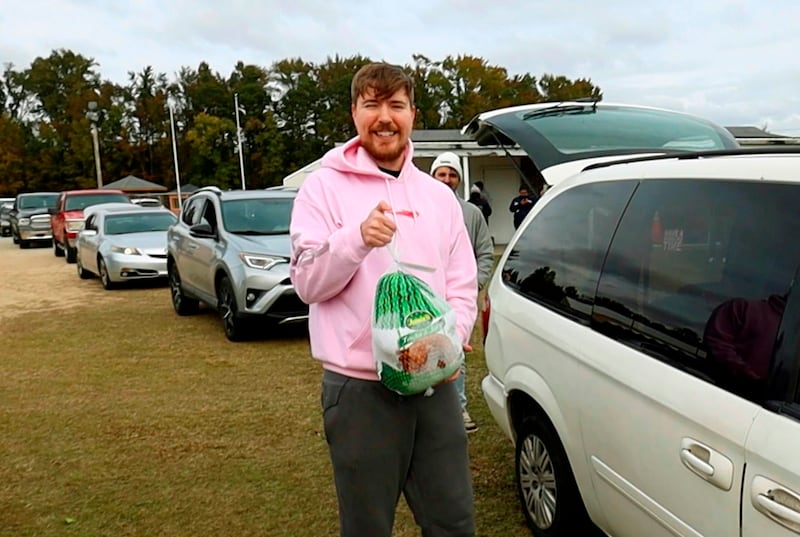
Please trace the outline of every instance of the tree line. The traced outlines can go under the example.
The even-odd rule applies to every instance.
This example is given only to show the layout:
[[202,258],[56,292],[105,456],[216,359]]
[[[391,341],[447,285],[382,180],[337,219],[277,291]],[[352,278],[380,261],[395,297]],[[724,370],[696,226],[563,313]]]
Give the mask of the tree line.
[[[347,58],[335,56],[319,64],[295,58],[278,61],[268,68],[237,62],[228,78],[212,71],[204,61],[195,69],[182,66],[172,79],[148,66],[138,72],[129,71],[126,85],[103,80],[95,60],[62,48],[45,57],[37,57],[26,70],[16,70],[13,64],[6,64],[0,80],[0,195],[14,195],[21,192],[95,187],[96,181],[89,103],[96,103],[95,116],[104,184],[132,174],[171,188],[176,187],[169,109],[173,110],[181,184],[216,185],[224,189],[241,187],[234,96],[238,94],[243,157],[247,188],[260,188],[280,184],[283,177],[320,157],[325,151],[355,135],[350,116],[350,83],[357,69],[372,60],[359,55]],[[418,129],[459,128],[481,111],[512,105],[587,97],[602,99],[602,92],[587,79],[571,80],[561,75],[509,75],[506,69],[471,55],[449,56],[438,62],[421,55],[412,55],[413,62],[404,66],[415,82]]]

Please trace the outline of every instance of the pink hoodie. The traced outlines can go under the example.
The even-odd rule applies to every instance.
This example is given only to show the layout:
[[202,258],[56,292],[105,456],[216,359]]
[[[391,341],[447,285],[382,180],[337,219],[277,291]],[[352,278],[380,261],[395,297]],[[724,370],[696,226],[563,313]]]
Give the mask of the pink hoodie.
[[371,248],[364,245],[359,227],[381,200],[388,202],[396,216],[397,230],[394,238],[401,261],[435,268],[433,272],[408,270],[430,284],[433,290],[445,298],[456,314],[458,331],[464,343],[468,342],[477,313],[477,273],[475,260],[466,230],[461,209],[450,188],[422,172],[412,163],[413,149],[410,141],[399,177],[395,178],[381,171],[356,138],[330,151],[323,158],[321,168],[308,176],[295,199],[290,229],[292,245],[291,278],[298,296],[310,306],[309,327],[312,357],[322,361],[325,368],[352,377],[377,381],[371,338],[371,318],[377,280],[394,266],[388,248]]

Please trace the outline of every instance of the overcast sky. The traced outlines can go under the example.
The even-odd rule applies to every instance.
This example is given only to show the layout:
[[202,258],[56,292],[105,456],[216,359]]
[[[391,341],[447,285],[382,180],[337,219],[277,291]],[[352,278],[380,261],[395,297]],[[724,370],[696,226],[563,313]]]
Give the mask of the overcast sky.
[[53,50],[63,48],[96,60],[102,78],[126,84],[128,73],[150,66],[172,79],[182,66],[195,68],[204,61],[226,78],[238,60],[268,68],[277,60],[298,57],[318,64],[337,54],[346,58],[358,54],[377,60],[409,65],[417,52],[435,61],[450,55],[468,54],[482,57],[491,64],[508,68],[509,74],[562,75],[572,79],[588,78],[603,90],[605,102],[621,102],[670,108],[703,116],[725,126],[758,126],[776,133],[800,136],[800,0],[674,0],[667,2],[632,0],[583,1],[573,0],[458,0],[396,0],[392,2],[333,0],[3,0],[0,17],[0,63],[12,62],[17,70],[26,69],[36,57],[48,57]]

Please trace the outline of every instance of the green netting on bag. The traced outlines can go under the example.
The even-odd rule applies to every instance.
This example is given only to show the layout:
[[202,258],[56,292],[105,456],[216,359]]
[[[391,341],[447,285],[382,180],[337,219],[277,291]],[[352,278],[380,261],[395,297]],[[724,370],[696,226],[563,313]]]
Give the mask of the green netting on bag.
[[430,298],[435,294],[425,282],[414,276],[400,271],[384,274],[379,280],[376,291],[375,313],[376,327],[381,328],[395,328],[403,326],[407,317],[411,314],[417,312],[426,312],[435,317],[441,316],[441,312],[432,302]]

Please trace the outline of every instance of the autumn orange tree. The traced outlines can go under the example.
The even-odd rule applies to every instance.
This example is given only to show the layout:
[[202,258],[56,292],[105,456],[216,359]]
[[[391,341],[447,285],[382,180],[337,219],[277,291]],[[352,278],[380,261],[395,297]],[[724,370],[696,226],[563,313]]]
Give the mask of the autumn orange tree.
[[[330,57],[318,64],[294,57],[275,62],[269,68],[237,62],[228,76],[212,71],[204,61],[195,68],[181,66],[172,78],[149,67],[130,72],[124,85],[103,80],[94,59],[63,49],[35,59],[27,69],[18,70],[7,64],[0,81],[0,195],[12,195],[23,191],[94,187],[96,183],[88,103],[97,102],[97,125],[104,183],[132,174],[174,188],[175,180],[168,104],[173,110],[182,183],[238,188],[240,183],[234,96],[238,94],[244,166],[248,189],[279,184],[284,176],[320,157],[327,150],[355,134],[350,117],[350,86],[354,73],[371,59],[362,56]],[[509,74],[504,67],[493,65],[479,57],[467,55],[449,56],[437,62],[417,53],[406,68],[415,81],[418,129],[460,128],[476,114],[489,109],[519,104],[587,97],[602,99],[602,92],[587,79],[574,80],[554,75]]]

